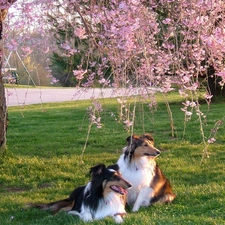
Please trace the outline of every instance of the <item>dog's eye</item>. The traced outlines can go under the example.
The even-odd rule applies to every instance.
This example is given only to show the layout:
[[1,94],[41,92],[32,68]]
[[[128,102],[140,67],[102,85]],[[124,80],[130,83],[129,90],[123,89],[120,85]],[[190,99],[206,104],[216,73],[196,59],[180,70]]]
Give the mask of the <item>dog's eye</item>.
[[120,175],[119,177],[119,174],[115,174],[111,177],[114,179],[119,179]]
[[146,143],[143,145],[146,147],[149,145]]

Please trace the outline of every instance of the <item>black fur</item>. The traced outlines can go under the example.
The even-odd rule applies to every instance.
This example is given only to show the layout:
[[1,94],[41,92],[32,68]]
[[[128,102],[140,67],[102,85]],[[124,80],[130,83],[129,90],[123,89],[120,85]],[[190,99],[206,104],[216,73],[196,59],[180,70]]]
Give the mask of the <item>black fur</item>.
[[[103,189],[102,185],[103,181],[107,178],[106,173],[108,173],[108,171],[103,163],[90,169],[90,173],[92,174],[92,184],[90,190],[84,195],[83,200],[85,205],[90,206],[90,207],[94,213],[97,209],[99,204],[99,199],[102,199],[103,197]],[[111,172],[112,174],[114,173],[112,172]]]
[[61,210],[68,211],[74,210],[80,213],[81,211],[82,204],[89,206],[92,211],[92,215],[98,209],[99,203],[102,198],[103,200],[103,188],[102,184],[104,180],[110,180],[114,175],[114,171],[119,171],[119,167],[117,164],[106,167],[104,164],[100,164],[90,168],[90,173],[92,177],[91,182],[88,184],[90,185],[90,189],[86,192],[85,191],[86,186],[82,186],[77,188],[70,194],[69,198],[54,202],[46,204],[29,204],[29,206],[45,210],[49,210],[53,212],[54,213],[56,213]]

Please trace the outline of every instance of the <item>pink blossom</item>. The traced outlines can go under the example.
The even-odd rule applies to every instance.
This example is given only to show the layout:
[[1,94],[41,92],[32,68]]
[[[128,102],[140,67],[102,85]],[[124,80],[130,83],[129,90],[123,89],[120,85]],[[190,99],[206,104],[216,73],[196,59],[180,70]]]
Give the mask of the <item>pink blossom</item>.
[[49,52],[49,46],[47,46],[45,50],[42,52],[45,54]]
[[83,39],[87,38],[86,32],[84,28],[77,28],[76,30],[75,28],[74,34],[81,39]]
[[117,98],[118,103],[122,104],[126,103],[126,100],[125,99]]
[[205,99],[210,99],[214,96],[209,94],[210,93],[205,93],[204,95]]
[[104,78],[103,78],[99,80],[99,83],[105,85],[109,85],[110,81],[108,81]]
[[191,116],[193,113],[189,111],[186,111],[185,113],[187,116]]
[[52,77],[51,84],[55,84],[56,83],[60,81],[54,77]]
[[208,139],[207,143],[208,142],[210,144],[214,143],[216,140],[213,136],[212,138]]
[[222,70],[217,73],[217,75],[223,79],[224,81],[225,79],[225,68],[222,69]]
[[95,108],[95,110],[99,111],[97,112],[102,112],[103,111],[102,104],[97,100],[96,100],[92,102],[94,103],[93,104]]
[[180,89],[179,92],[180,96],[184,98],[187,98],[188,96],[188,95],[185,91]]
[[129,120],[125,120],[124,123],[125,123],[127,127],[131,127],[133,124],[133,122]]
[[79,70],[73,70],[73,73],[77,80],[81,80],[85,77],[84,76],[87,72],[87,70],[81,70],[83,69]]
[[26,56],[32,53],[33,49],[32,51],[31,48],[28,46],[24,47],[21,47],[21,49],[25,54]]
[[7,91],[7,95],[8,97],[12,95],[13,95],[13,93],[9,91]]
[[66,43],[62,43],[61,46],[62,48],[66,50],[70,50],[71,48],[71,47],[67,41]]
[[[109,81],[113,80],[112,87],[127,87],[124,96],[140,96],[141,101],[151,105],[155,102],[151,93],[149,87],[155,87],[163,92],[171,91],[175,86],[184,102],[182,110],[188,120],[196,112],[200,117],[205,117],[204,113],[198,110],[198,101],[196,93],[202,88],[208,88],[206,82],[202,82],[210,65],[214,68],[216,78],[219,76],[221,88],[225,83],[224,55],[225,51],[225,25],[224,16],[225,6],[224,1],[198,0],[194,1],[188,0],[177,1],[173,0],[147,1],[132,0],[128,1],[120,1],[112,0],[107,2],[107,6],[100,1],[76,0],[67,1],[45,0],[37,0],[34,4],[28,0],[16,2],[9,10],[9,19],[5,20],[5,34],[6,45],[10,51],[23,50],[26,55],[34,48],[41,48],[42,52],[50,54],[53,48],[56,53],[60,49],[61,56],[69,57],[78,53],[82,53],[81,65],[73,69],[74,76],[78,81],[80,87],[91,87],[97,82],[103,85],[110,85]],[[47,14],[56,18],[56,22],[59,29],[66,33],[65,37],[61,39],[61,45],[54,44],[50,47],[45,41],[54,35],[49,31],[53,29],[51,22],[45,23]],[[125,97],[121,96],[117,101],[121,108],[121,118],[127,126],[134,126],[130,120],[130,114]],[[89,112],[93,123],[100,124],[101,114],[101,106],[96,102]],[[42,37],[39,41],[33,39],[31,34],[35,31]],[[208,104],[210,104],[212,95],[208,93],[204,96]],[[74,38],[80,39],[81,47],[74,46]],[[13,28],[21,33],[7,37]],[[85,42],[88,46],[83,53],[81,49],[86,38]],[[66,25],[71,24],[71,31],[67,34]],[[57,39],[61,38],[59,34],[55,34]],[[23,46],[33,46],[29,49]],[[137,91],[136,86],[142,90]],[[20,15],[19,20],[16,12]],[[51,61],[47,61],[48,66]],[[85,83],[80,82],[85,79]]]
[[167,18],[162,21],[164,24],[170,24],[171,23],[171,19],[169,18]]

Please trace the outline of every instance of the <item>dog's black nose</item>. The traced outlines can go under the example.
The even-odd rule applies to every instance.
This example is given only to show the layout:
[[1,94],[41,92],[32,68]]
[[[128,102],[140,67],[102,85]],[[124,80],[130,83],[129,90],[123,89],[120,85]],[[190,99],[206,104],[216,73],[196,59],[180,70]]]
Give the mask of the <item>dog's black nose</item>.
[[129,183],[127,186],[128,186],[128,188],[132,187],[132,184]]

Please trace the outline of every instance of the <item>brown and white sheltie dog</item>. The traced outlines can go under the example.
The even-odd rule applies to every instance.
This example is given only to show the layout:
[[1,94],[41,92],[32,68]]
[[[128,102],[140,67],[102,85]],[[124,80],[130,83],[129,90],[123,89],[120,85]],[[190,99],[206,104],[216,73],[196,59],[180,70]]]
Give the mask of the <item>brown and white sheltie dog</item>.
[[113,165],[106,167],[103,163],[93,167],[90,170],[92,177],[91,181],[85,186],[78,187],[72,192],[69,198],[55,202],[50,203],[46,204],[30,204],[29,206],[42,209],[43,210],[49,210],[55,213],[61,211],[65,211],[71,214],[78,215],[82,220],[86,221],[90,221],[100,219],[109,216],[113,217],[117,223],[123,222],[123,217],[126,213],[125,209],[126,201],[127,189],[131,187],[131,184],[122,177],[119,171],[118,165]]
[[160,153],[160,151],[154,147],[154,140],[150,134],[145,134],[141,136],[134,135],[127,138],[127,146],[123,149],[123,153],[120,157],[117,163],[124,178],[132,184],[132,188],[128,190],[127,202],[129,206],[133,206],[132,211],[138,211],[141,206],[148,206],[153,203],[157,202],[170,203],[175,199],[176,195],[173,193],[172,188],[168,180],[164,175],[156,163],[155,159]]

